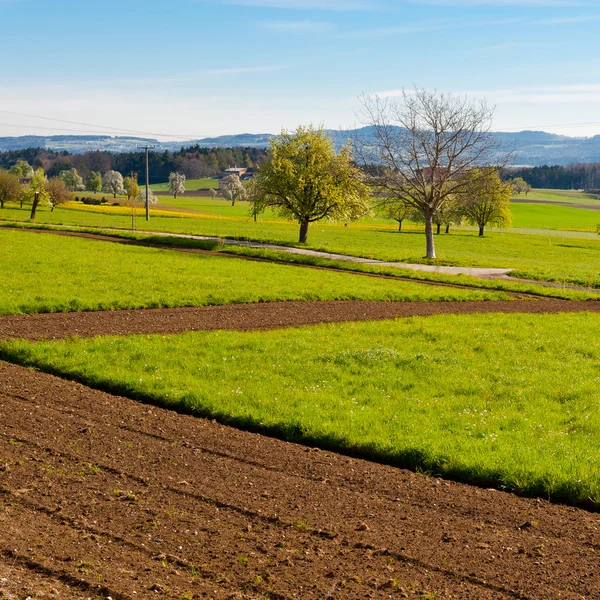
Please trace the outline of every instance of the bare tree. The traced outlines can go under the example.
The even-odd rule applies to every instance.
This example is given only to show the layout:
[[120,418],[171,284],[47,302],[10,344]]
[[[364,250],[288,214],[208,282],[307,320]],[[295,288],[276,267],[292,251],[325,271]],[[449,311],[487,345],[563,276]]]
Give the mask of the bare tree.
[[50,179],[46,183],[46,190],[48,197],[48,201],[51,207],[51,212],[53,212],[56,206],[63,204],[72,199],[72,195],[66,183],[60,177]]
[[0,208],[4,208],[5,203],[9,201],[17,201],[22,193],[22,189],[17,176],[7,171],[0,169]]
[[369,126],[369,135],[355,139],[355,156],[370,176],[370,182],[383,195],[413,207],[421,214],[425,223],[426,243],[426,258],[436,259],[433,230],[434,218],[451,198],[460,196],[465,190],[464,174],[477,166],[490,164],[497,153],[497,143],[490,134],[494,110],[484,100],[476,102],[449,94],[417,89],[411,92],[403,91],[401,101],[388,98],[366,97],[362,99],[364,124]]

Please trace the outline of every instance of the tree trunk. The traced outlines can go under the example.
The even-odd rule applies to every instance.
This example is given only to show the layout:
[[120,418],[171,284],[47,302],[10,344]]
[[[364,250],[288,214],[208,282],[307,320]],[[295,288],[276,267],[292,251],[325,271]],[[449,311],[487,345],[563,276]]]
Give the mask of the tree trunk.
[[434,240],[433,229],[433,224],[431,215],[426,215],[425,218],[426,247],[426,258],[431,259],[436,259]]
[[30,220],[33,221],[35,220],[36,212],[39,202],[39,192],[36,192],[34,196],[33,204],[32,205],[32,209],[30,217]]
[[4,209],[4,201],[2,200],[0,200],[0,208],[3,209]]
[[479,228],[479,237],[483,237],[484,235],[484,225],[480,225]]
[[309,223],[308,221],[301,221],[300,224],[300,229],[299,242],[302,243],[306,243],[308,231]]
[[52,204],[51,207],[51,212],[52,212],[54,211],[55,205]]
[[402,230],[402,220],[398,220],[398,224],[399,224],[398,228],[398,232],[401,232]]
[[446,224],[446,226],[445,233],[448,234],[450,229],[450,224]]
[[437,223],[437,234],[439,235],[441,231],[441,223]]
[[174,193],[174,199],[176,199],[177,195],[177,193]]

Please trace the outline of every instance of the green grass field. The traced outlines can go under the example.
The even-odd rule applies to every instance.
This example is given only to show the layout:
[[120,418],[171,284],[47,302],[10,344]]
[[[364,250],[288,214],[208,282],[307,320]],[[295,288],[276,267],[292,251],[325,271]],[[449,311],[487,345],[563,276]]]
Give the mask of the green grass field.
[[[596,236],[574,237],[571,232],[562,237],[554,232],[548,235],[490,231],[484,238],[479,238],[473,230],[454,230],[448,235],[442,234],[436,237],[438,260],[435,264],[513,268],[518,276],[529,279],[600,287],[600,239]],[[392,261],[423,263],[424,243],[423,232],[415,230],[399,233],[394,226],[352,225],[348,226],[319,223],[310,228],[307,248]],[[250,239],[287,245],[297,245],[298,226],[294,223],[263,221],[255,223],[247,219],[230,219],[214,217],[197,218],[184,216],[159,217],[153,216],[148,224],[139,217],[136,222],[138,229]],[[131,229],[131,216],[94,212],[80,209],[60,208],[52,213],[48,210],[41,210],[36,222],[101,228],[106,227]],[[28,221],[29,211],[7,206],[0,214],[0,221],[24,222]]]
[[590,194],[573,190],[560,190],[536,188],[531,190],[527,195],[523,194],[513,196],[513,199],[525,201],[530,200],[537,200],[547,202],[554,202],[580,204],[600,205],[600,199],[595,195]]
[[390,462],[469,481],[576,503],[600,505],[600,417],[598,387],[600,380],[600,345],[594,332],[600,327],[600,315],[583,313],[548,316],[516,315],[441,316],[372,323],[329,325],[256,333],[221,332],[160,336],[113,337],[37,343],[14,341],[0,345],[0,357],[71,378],[108,391],[212,417],[244,427],[274,433],[285,438],[358,453]]
[[[185,185],[186,190],[196,190],[206,188],[213,188],[218,189],[219,185],[219,180],[212,178],[202,178],[198,179],[190,179],[186,180]],[[168,191],[168,182],[163,182],[165,183],[153,184],[148,187],[154,191]]]
[[155,307],[189,306],[286,300],[364,299],[404,301],[413,300],[453,300],[507,298],[503,293],[428,286],[423,284],[371,278],[359,275],[326,272],[291,266],[254,262],[223,256],[196,255],[66,237],[3,229],[0,233],[0,314],[5,314]]
[[[573,208],[562,205],[513,203],[511,209],[513,216],[513,229],[535,229],[576,230],[596,233],[596,228],[600,221],[600,210]],[[600,202],[596,202],[599,209]]]

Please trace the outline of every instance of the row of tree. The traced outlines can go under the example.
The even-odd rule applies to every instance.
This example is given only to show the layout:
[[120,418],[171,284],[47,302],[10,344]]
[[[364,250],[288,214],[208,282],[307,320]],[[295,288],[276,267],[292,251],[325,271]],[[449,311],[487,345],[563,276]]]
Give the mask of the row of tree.
[[404,219],[408,213],[425,224],[427,258],[435,258],[434,227],[465,219],[478,225],[481,236],[487,224],[506,225],[510,223],[510,201],[514,184],[501,182],[499,175],[497,143],[491,133],[492,109],[483,101],[477,103],[452,95],[416,89],[403,95],[401,103],[389,98],[363,98],[364,122],[371,132],[367,138],[354,140],[337,154],[324,129],[299,128],[294,132],[285,132],[271,141],[267,160],[249,187],[254,213],[272,207],[285,217],[295,219],[300,225],[299,242],[306,242],[310,223],[326,218],[346,222],[358,219],[370,210],[372,194],[379,199],[378,204],[391,218]]
[[[507,225],[510,221],[509,204],[513,185],[520,186],[522,182],[502,183],[498,174],[497,143],[491,133],[492,111],[483,100],[477,103],[461,97],[418,89],[402,95],[402,102],[387,98],[369,97],[363,99],[365,123],[374,134],[365,139],[356,139],[336,153],[333,142],[322,128],[300,127],[294,132],[285,132],[272,139],[267,159],[247,188],[234,176],[221,183],[223,192],[233,203],[243,194],[249,194],[255,216],[268,207],[277,210],[282,216],[296,220],[300,226],[299,242],[306,242],[310,223],[324,219],[348,222],[358,219],[370,210],[373,194],[389,214],[410,211],[425,223],[426,258],[435,258],[434,227],[464,219],[477,224],[482,235],[487,224]],[[110,170],[101,177],[104,189],[110,188],[115,195],[125,189],[123,178],[117,170]],[[73,167],[58,181],[80,184]],[[178,184],[182,182],[173,171],[168,180]]]
[[[151,183],[160,183],[168,181],[170,172],[181,172],[189,179],[209,177],[219,174],[233,164],[257,167],[264,163],[266,156],[266,150],[253,148],[203,148],[196,146],[182,148],[177,152],[151,152],[149,159],[150,163]],[[0,168],[9,169],[19,161],[25,161],[35,168],[43,168],[49,178],[56,177],[62,172],[75,168],[86,182],[91,171],[102,174],[112,170],[122,173],[141,172],[145,169],[145,155],[141,152],[134,152],[115,154],[102,151],[92,151],[81,154],[71,154],[67,152],[55,152],[44,149],[25,149],[0,153]]]

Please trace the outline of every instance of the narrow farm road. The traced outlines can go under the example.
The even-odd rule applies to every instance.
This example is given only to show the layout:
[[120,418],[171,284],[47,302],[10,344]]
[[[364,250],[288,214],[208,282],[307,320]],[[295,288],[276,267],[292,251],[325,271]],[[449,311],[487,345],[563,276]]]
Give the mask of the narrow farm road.
[[600,597],[597,554],[600,543],[599,516],[585,511],[464,485],[256,435],[96,391],[56,377],[0,362],[0,598],[108,598],[115,600],[178,598],[301,600],[378,598],[579,599]]
[[[366,264],[383,267],[392,267],[418,271],[452,275],[458,275],[462,274],[477,277],[487,278],[502,277],[508,274],[513,269],[493,268],[457,267],[389,262],[353,256],[265,243],[208,236],[150,231],[141,230],[136,233],[142,233],[148,235],[169,238],[177,238],[204,241],[255,248],[265,249],[300,255],[311,256],[325,259],[352,262],[362,264]],[[46,226],[51,228],[37,230],[27,228],[42,233],[48,233],[59,232],[63,234],[70,234],[77,235],[77,233],[63,229],[59,226]],[[107,234],[121,232],[122,234],[123,230],[107,228],[102,228]],[[80,230],[84,232],[87,228],[83,227],[69,226],[68,230]],[[88,237],[101,240],[103,237],[91,234],[87,235],[83,234],[82,237]],[[128,239],[117,240],[126,243]],[[112,241],[107,238],[103,241]],[[130,244],[136,242],[129,240]],[[146,244],[137,242],[141,245]]]

